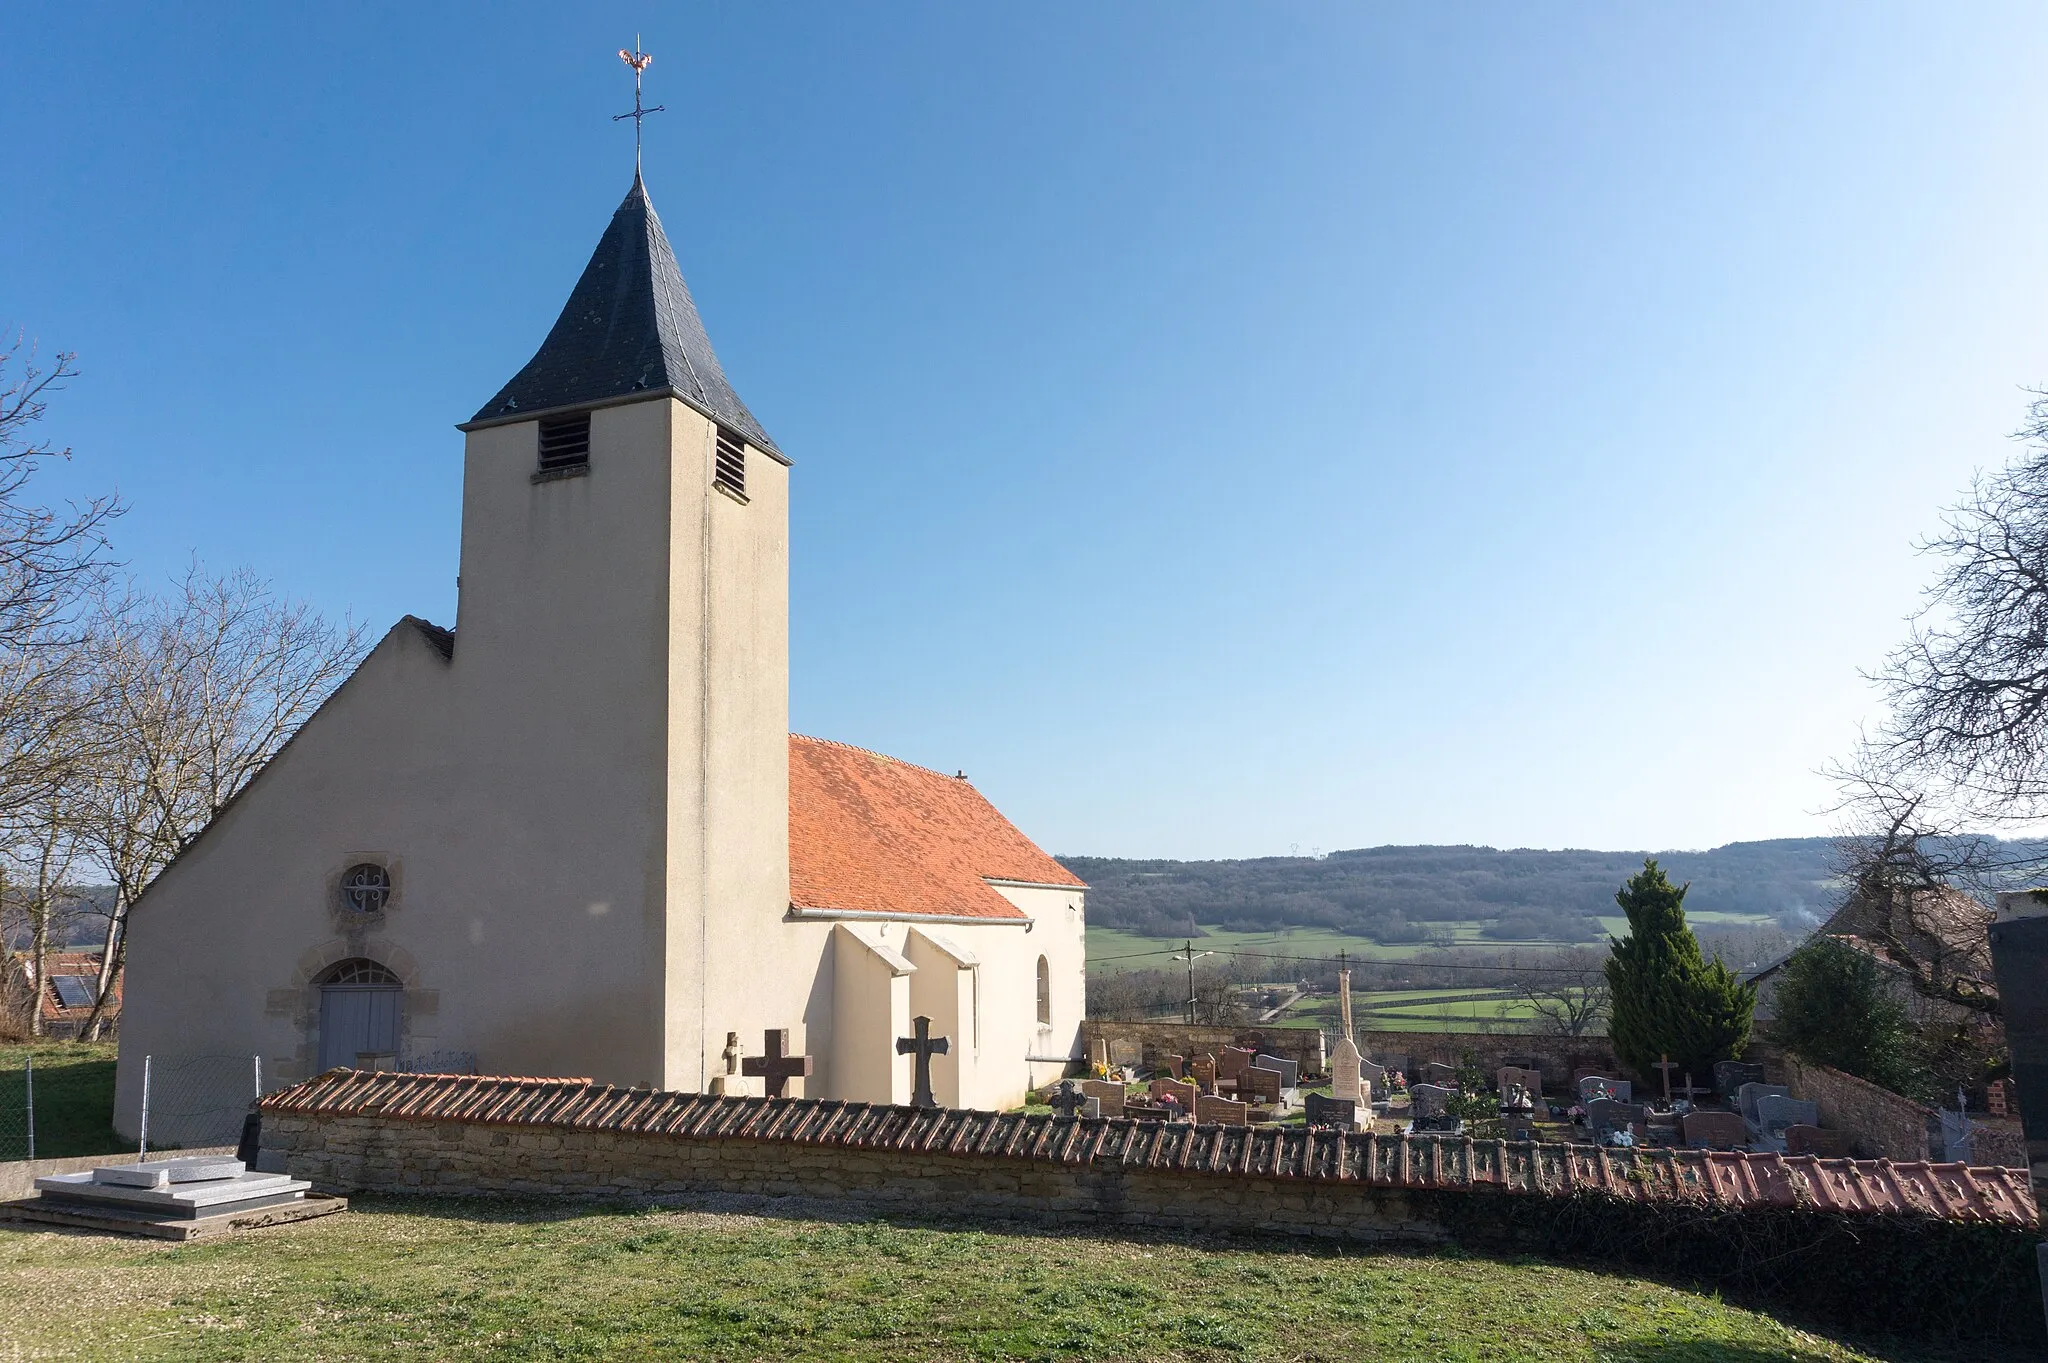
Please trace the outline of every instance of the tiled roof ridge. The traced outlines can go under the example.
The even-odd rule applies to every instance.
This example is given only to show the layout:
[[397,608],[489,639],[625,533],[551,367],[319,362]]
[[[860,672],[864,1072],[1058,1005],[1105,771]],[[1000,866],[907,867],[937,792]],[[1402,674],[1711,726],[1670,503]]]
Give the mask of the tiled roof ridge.
[[812,735],[791,733],[793,739],[854,752],[949,781],[960,781],[972,788],[972,782],[963,776],[944,772],[862,746]]
[[2025,1169],[1668,1149],[1631,1150],[1439,1136],[1393,1136],[1270,1126],[1248,1127],[906,1107],[828,1099],[728,1097],[621,1088],[575,1079],[413,1075],[337,1069],[267,1096],[259,1103],[264,1113],[559,1127],[699,1139],[729,1139],[1080,1164],[1107,1164],[1137,1170],[1560,1196],[1591,1189],[1629,1200],[1701,1201],[1730,1206],[1796,1207],[1861,1214],[1894,1213],[2033,1226],[2037,1212]]

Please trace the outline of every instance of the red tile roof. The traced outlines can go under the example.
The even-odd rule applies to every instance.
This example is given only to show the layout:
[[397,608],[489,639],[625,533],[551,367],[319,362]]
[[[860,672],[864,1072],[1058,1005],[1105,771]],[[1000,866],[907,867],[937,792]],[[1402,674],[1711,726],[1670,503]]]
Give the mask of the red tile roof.
[[793,734],[790,741],[790,899],[795,908],[886,914],[1021,920],[1028,916],[986,882],[991,879],[1080,888],[1085,884],[1030,841],[966,780],[847,745]]
[[888,1151],[912,1151],[1215,1175],[1561,1196],[1592,1188],[1632,1201],[1703,1200],[1731,1208],[1802,1205],[1850,1214],[1901,1213],[1950,1220],[2037,1224],[2027,1170],[1671,1149],[1628,1150],[1426,1136],[1390,1137],[1272,1125],[1244,1127],[911,1108],[829,1100],[730,1098],[602,1086],[588,1080],[415,1075],[338,1069],[265,1097],[259,1106],[269,1113],[605,1130],[696,1139],[735,1139]]
[[[53,1022],[80,1020],[90,1016],[91,1006],[68,1008],[63,1005],[54,982],[58,976],[90,977],[90,988],[97,990],[97,978],[102,957],[99,952],[79,951],[51,951],[46,954],[47,977],[39,991],[39,1008],[45,1020]],[[33,960],[31,952],[16,952],[14,968],[25,983],[33,981]],[[107,1014],[109,1018],[118,1016],[122,994],[122,975],[117,971]]]

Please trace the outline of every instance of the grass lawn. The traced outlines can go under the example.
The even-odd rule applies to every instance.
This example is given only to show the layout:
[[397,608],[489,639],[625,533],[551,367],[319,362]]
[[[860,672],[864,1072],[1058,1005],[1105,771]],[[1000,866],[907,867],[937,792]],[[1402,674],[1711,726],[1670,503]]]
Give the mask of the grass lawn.
[[[25,1058],[34,1058],[36,1155],[40,1159],[115,1153],[134,1148],[116,1137],[111,1125],[114,1097],[116,1047],[114,1043],[46,1042],[0,1046],[0,1118],[0,1132],[16,1133],[21,1130],[22,1075]],[[25,1148],[0,1151],[0,1158],[26,1158]]]
[[1582,1269],[1443,1254],[1373,1253],[1267,1242],[1195,1242],[762,1216],[727,1210],[642,1210],[537,1204],[364,1199],[338,1217],[185,1247],[53,1231],[0,1230],[0,1336],[18,1356],[90,1360],[587,1359],[1222,1359],[1633,1360],[1637,1363],[1774,1363],[1779,1360],[1958,1358],[1915,1346],[1849,1346],[1690,1291]]

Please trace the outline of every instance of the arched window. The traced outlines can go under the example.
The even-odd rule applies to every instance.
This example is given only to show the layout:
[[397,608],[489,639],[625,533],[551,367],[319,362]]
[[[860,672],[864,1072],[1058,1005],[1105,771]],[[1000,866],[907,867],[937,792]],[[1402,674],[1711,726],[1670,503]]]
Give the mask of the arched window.
[[1037,1019],[1040,1025],[1050,1026],[1052,1020],[1051,984],[1049,960],[1041,954],[1037,962]]
[[349,958],[336,963],[321,974],[315,982],[319,986],[385,987],[390,988],[401,987],[402,982],[396,974],[380,963],[364,958]]

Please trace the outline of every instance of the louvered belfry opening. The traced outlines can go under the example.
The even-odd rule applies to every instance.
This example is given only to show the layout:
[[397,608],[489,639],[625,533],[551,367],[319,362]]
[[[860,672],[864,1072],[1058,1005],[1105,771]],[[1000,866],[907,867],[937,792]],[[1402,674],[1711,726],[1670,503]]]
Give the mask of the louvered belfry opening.
[[735,431],[721,425],[716,428],[715,481],[734,492],[745,495],[745,446],[743,438]]
[[544,419],[539,424],[539,470],[548,472],[588,466],[589,453],[590,417],[588,411],[566,416]]

